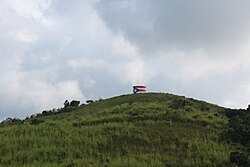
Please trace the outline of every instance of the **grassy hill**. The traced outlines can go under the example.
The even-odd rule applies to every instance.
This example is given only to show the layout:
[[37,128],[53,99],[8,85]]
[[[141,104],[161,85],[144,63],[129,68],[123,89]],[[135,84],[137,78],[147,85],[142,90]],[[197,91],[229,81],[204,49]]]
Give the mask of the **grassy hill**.
[[169,94],[157,93],[125,95],[95,102],[91,104],[48,112],[23,120],[5,121],[0,127],[0,166],[8,167],[21,166],[29,167],[48,166],[81,167],[86,166],[105,166],[110,167],[114,166],[135,167],[139,166],[148,167],[154,166],[165,167],[182,167],[186,166],[191,167],[229,166],[230,152],[235,148],[232,144],[220,140],[220,134],[227,128],[229,119],[225,114],[225,108],[201,101]]

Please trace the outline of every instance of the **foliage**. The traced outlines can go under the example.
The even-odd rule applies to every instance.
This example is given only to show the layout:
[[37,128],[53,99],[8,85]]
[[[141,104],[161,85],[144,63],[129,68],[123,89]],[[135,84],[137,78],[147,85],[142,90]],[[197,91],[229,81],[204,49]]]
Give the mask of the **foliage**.
[[149,167],[153,166],[192,167],[229,166],[229,158],[232,148],[230,144],[224,142],[220,142],[218,137],[221,132],[227,125],[227,119],[225,115],[221,114],[224,108],[218,106],[195,100],[169,94],[164,94],[148,93],[144,94],[125,95],[109,99],[99,101],[78,107],[71,108],[70,112],[64,108],[42,113],[22,121],[22,124],[7,125],[3,124],[0,127],[0,166],[13,167],[18,166],[63,166],[67,167],[102,166],[130,166],[134,167],[141,166]]
[[235,151],[231,152],[230,156],[230,160],[231,164],[238,166],[245,167],[249,167],[250,165],[250,115],[249,106],[247,110],[239,109],[240,110],[232,109],[227,109],[225,113],[230,119],[229,120],[228,127],[221,136],[222,139],[227,141],[237,146],[236,148],[235,146]]

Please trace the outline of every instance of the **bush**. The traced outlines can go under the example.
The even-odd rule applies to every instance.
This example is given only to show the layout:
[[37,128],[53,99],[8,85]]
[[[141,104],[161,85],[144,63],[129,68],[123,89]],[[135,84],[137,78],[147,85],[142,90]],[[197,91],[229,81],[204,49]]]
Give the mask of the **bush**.
[[235,164],[233,165],[238,165],[242,167],[249,167],[250,165],[250,161],[247,155],[247,154],[241,152],[235,151],[236,152],[231,152],[230,155],[230,163]]
[[31,123],[29,124],[33,125],[37,125],[46,121],[38,119],[31,119]]

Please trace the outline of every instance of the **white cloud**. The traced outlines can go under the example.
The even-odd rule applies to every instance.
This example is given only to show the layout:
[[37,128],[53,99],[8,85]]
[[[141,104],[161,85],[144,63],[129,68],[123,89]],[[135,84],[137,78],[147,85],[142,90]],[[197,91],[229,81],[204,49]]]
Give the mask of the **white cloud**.
[[[0,5],[1,11],[0,42],[1,46],[0,50],[1,64],[0,98],[2,101],[0,108],[1,112],[0,119],[4,119],[8,116],[15,117],[13,116],[23,117],[43,110],[55,107],[60,107],[65,99],[75,99],[84,100],[88,97],[94,98],[112,96],[116,92],[123,93],[119,90],[120,84],[125,78],[115,75],[116,66],[124,63],[130,66],[129,68],[134,68],[133,59],[138,56],[136,48],[126,41],[122,35],[112,34],[100,18],[90,2],[80,1],[69,2],[49,1],[45,0],[20,2],[22,1],[10,0],[12,1],[4,1],[4,5]],[[129,76],[127,70],[131,70],[122,67],[122,75],[127,75],[126,82],[132,83],[136,78],[132,79]],[[111,85],[115,85],[113,91],[103,88]],[[138,72],[144,67],[139,66]],[[64,5],[68,6],[65,9]]]
[[147,81],[149,76],[147,76],[147,69],[145,68],[144,61],[139,59],[136,59],[131,61],[117,64],[114,66],[112,66],[113,71],[120,79],[125,85],[127,83],[132,84],[145,84]]
[[123,55],[127,57],[128,58],[133,58],[137,56],[138,56],[138,52],[136,47],[130,44],[129,41],[128,41],[121,35],[120,34],[117,38],[112,41],[112,50],[113,54],[118,55]]
[[13,0],[3,0],[0,6],[0,50],[1,66],[0,97],[1,101],[0,110],[0,119],[10,116],[17,116],[22,117],[42,110],[61,106],[65,99],[77,99],[82,100],[89,98],[108,97],[130,92],[131,84],[145,84],[153,91],[163,91],[185,95],[232,107],[245,107],[250,99],[248,95],[250,64],[249,56],[250,52],[249,15],[248,2],[244,2],[224,1],[220,5],[216,1],[202,2],[194,0],[181,3],[177,2],[160,0],[156,2],[148,1],[91,1],[27,0],[23,1]]
[[34,1],[30,0],[20,1],[14,0],[10,0],[8,3],[12,9],[14,9],[15,12],[22,17],[37,22],[38,24],[42,24],[44,26],[52,26],[53,24],[53,22],[46,18],[46,17],[44,14],[45,11],[49,10],[51,3],[49,0],[38,0]]
[[[181,2],[164,0],[155,2],[149,1],[126,1],[125,3],[117,1],[109,1],[101,0],[97,5],[98,12],[105,22],[107,26],[116,34],[123,34],[124,39],[134,46],[136,46],[137,54],[136,58],[141,60],[137,67],[131,63],[132,71],[126,70],[131,75],[124,75],[126,79],[135,82],[136,79],[146,81],[153,89],[161,91],[169,91],[175,93],[202,99],[218,104],[233,107],[245,107],[250,97],[243,95],[246,91],[242,85],[249,85],[248,74],[250,70],[250,61],[249,56],[250,52],[249,45],[250,33],[249,29],[250,23],[248,18],[250,13],[246,6],[250,3],[246,1],[237,2],[233,1],[223,1],[219,3],[216,1],[203,2],[194,0],[186,2]],[[150,76],[141,78],[130,72],[141,71],[145,71],[144,76]]]
[[17,36],[16,34],[18,40],[21,42],[29,43],[34,41],[36,38],[36,36],[28,33],[29,32],[18,32]]
[[87,59],[89,60],[85,59],[81,58],[82,59],[73,59],[69,61],[67,62],[69,63],[67,63],[69,67],[71,67],[74,71],[86,68],[90,68],[95,69],[101,68],[105,66],[105,62],[101,59]]
[[84,87],[89,88],[93,87],[94,85],[95,87],[96,81],[94,79],[90,78],[84,78]]

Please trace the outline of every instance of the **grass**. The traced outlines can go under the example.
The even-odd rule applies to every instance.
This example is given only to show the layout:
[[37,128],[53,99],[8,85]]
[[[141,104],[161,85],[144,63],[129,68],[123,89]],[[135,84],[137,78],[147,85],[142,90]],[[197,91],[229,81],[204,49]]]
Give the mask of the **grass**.
[[3,124],[0,128],[0,166],[21,166],[63,166],[67,167],[98,166],[124,166],[134,167],[140,166],[147,167],[155,166],[184,167],[182,166],[192,167],[229,166],[229,156],[232,149],[231,145],[223,142],[219,142],[219,135],[226,125],[228,120],[222,113],[224,108],[211,104],[205,102],[169,94],[153,93],[146,94],[124,95],[77,107],[67,112],[52,113],[48,115],[41,115],[11,124]]

